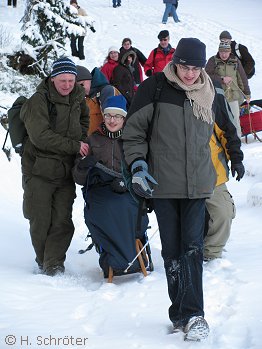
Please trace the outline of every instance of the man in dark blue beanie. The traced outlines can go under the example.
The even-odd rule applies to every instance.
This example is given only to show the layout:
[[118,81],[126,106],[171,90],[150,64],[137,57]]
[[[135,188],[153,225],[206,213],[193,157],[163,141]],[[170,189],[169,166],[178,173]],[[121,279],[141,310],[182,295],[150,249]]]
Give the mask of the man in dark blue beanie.
[[179,42],[177,46],[176,50],[173,56],[173,63],[176,64],[189,65],[203,68],[204,66],[205,68],[206,60],[206,48],[205,44],[200,41],[199,39],[193,38],[182,38]]
[[[168,292],[171,302],[169,310],[169,317],[176,331],[183,331],[185,340],[197,341],[207,338],[209,331],[209,327],[204,317],[202,276],[203,270],[203,235],[205,220],[205,199],[212,195],[216,181],[216,174],[211,159],[209,143],[214,127],[214,113],[213,108],[217,108],[215,91],[212,83],[204,68],[206,60],[206,48],[204,43],[195,38],[183,38],[179,42],[172,60],[165,67],[163,71],[148,78],[140,86],[128,111],[126,124],[122,135],[125,160],[130,167],[132,175],[132,188],[137,195],[143,198],[151,199],[158,223],[162,247],[162,255],[167,278]],[[155,106],[156,90],[160,91],[158,100]]]
[[37,88],[37,92],[32,95],[23,106],[21,113],[21,117],[24,122],[28,135],[23,147],[22,162],[23,184],[24,193],[23,208],[24,217],[29,220],[31,240],[34,249],[39,270],[46,275],[53,276],[64,272],[64,262],[74,231],[74,227],[72,219],[72,209],[75,196],[75,186],[71,172],[76,154],[87,155],[89,145],[85,143],[87,136],[88,120],[88,109],[85,102],[85,92],[83,87],[76,84],[76,78],[77,72],[75,63],[65,56],[53,62],[51,75],[44,79]]

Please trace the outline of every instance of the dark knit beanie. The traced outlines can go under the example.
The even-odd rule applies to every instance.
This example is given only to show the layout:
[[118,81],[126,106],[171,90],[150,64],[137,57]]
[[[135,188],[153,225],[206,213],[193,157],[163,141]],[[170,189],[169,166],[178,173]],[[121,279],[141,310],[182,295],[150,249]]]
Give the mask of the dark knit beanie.
[[179,42],[173,56],[173,64],[177,64],[194,66],[199,67],[205,67],[206,61],[206,45],[198,39],[196,38],[182,38]]
[[77,65],[76,67],[77,69],[77,76],[76,80],[77,82],[85,80],[92,80],[92,76],[89,70],[86,68],[82,66]]
[[76,65],[73,61],[66,57],[62,57],[54,62],[52,66],[51,78],[52,77],[54,77],[60,74],[72,74],[77,75],[77,72]]
[[161,31],[160,31],[158,35],[158,39],[161,40],[161,39],[169,37],[169,31],[167,30],[163,30]]
[[227,31],[222,31],[219,37],[220,40],[225,39],[232,40],[232,38],[231,34]]

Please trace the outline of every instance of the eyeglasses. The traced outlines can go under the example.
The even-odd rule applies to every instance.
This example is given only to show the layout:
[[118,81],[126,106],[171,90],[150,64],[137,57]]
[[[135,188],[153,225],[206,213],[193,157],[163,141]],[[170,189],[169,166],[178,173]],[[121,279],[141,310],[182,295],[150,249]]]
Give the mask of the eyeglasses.
[[123,120],[123,116],[119,114],[112,115],[108,113],[104,114],[105,121],[106,120],[111,120],[112,117],[115,121],[119,122],[122,118]]
[[190,68],[189,66],[183,65],[178,64],[178,66],[182,71],[186,73],[186,72],[193,71],[195,73],[200,72],[202,68],[200,67],[196,67]]

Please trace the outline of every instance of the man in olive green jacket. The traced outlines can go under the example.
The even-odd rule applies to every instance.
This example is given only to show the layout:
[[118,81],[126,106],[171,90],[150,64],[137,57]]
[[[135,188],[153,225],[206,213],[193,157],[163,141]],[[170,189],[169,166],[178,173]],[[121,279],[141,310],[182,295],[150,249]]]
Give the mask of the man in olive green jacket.
[[24,122],[28,133],[28,137],[25,143],[22,158],[23,187],[24,191],[23,209],[24,217],[29,219],[31,239],[36,255],[36,261],[40,269],[47,275],[53,276],[64,271],[64,262],[74,231],[74,226],[72,220],[72,208],[75,196],[75,185],[73,181],[71,171],[76,154],[87,155],[88,146],[85,142],[87,132],[89,112],[85,102],[85,93],[84,88],[76,84],[77,69],[74,62],[64,56],[53,63],[51,75],[42,81],[36,91],[24,105],[21,111],[21,118]]

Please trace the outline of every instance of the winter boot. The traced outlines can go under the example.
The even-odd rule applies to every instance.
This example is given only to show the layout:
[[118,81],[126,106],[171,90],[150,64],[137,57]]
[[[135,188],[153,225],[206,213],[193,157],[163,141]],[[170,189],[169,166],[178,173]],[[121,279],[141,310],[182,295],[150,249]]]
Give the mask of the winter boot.
[[191,318],[187,324],[184,329],[185,336],[184,339],[186,341],[199,341],[208,337],[209,331],[209,327],[205,319],[201,316],[196,316]]

